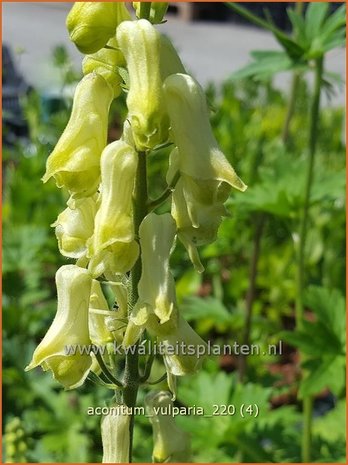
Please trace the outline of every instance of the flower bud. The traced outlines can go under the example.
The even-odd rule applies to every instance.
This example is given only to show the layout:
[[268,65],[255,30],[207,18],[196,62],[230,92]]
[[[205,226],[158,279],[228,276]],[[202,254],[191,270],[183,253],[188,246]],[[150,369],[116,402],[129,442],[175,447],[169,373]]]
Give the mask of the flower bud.
[[86,241],[92,236],[94,228],[94,219],[96,212],[96,202],[94,197],[86,197],[88,198],[77,199],[75,200],[70,198],[67,203],[68,207],[61,213],[59,215],[57,219],[52,225],[55,229],[55,233],[58,241],[58,246],[61,254],[66,257],[73,258],[80,258],[86,254]]
[[185,463],[191,461],[190,442],[189,434],[183,431],[177,426],[174,418],[171,414],[173,404],[170,393],[166,391],[152,391],[145,397],[145,404],[152,424],[154,445],[153,452],[153,462],[170,462]]
[[135,143],[138,150],[143,151],[150,149],[166,141],[168,137],[168,120],[163,103],[162,84],[160,66],[160,35],[149,21],[143,19],[136,21],[124,21],[117,29],[117,40],[126,60],[128,69],[130,86],[127,98],[128,115],[133,133]]
[[[173,375],[178,376],[195,373],[201,366],[203,361],[203,356],[206,351],[206,342],[198,335],[181,315],[179,315],[178,324],[176,330],[166,335],[159,335],[158,340],[162,345],[164,352],[164,358],[167,371]],[[165,353],[166,349],[170,348],[169,352]]]
[[132,211],[132,196],[138,160],[136,151],[123,141],[117,141],[108,145],[103,152],[101,158],[101,193],[100,206],[95,218],[95,225],[94,234],[88,242],[88,255],[91,259],[90,268],[95,278],[105,271],[123,274],[130,270],[138,257],[139,249],[138,245],[134,238],[134,231]]
[[[45,370],[51,370],[54,378],[62,384],[67,389],[77,388],[83,383],[89,372],[92,362],[91,356],[87,354],[80,355],[78,346],[90,345],[88,322],[88,306],[91,288],[91,278],[87,270],[73,265],[64,265],[56,272],[56,280],[58,303],[57,313],[50,327],[45,336],[34,352],[32,360],[26,370],[30,370],[40,365]],[[76,353],[72,355],[67,354],[67,348],[75,349]]]
[[94,71],[95,72],[103,77],[111,86],[114,92],[114,99],[121,94],[121,84],[122,80],[118,71],[118,67],[125,66],[125,60],[120,50],[118,50],[118,46],[116,38],[111,38],[107,44],[109,48],[103,48],[97,52],[91,55],[87,55],[83,60],[82,65],[83,74],[86,75]]
[[94,53],[103,48],[110,38],[115,35],[116,28],[122,21],[131,19],[124,2],[75,2],[67,17],[66,23],[70,38],[81,52],[85,54],[89,54]]
[[109,85],[102,76],[92,73],[83,78],[76,88],[71,116],[67,125],[54,150],[47,159],[46,172],[43,178],[43,182],[47,182],[53,175],[58,187],[66,187],[74,197],[89,196],[96,192],[100,177],[100,156],[106,144],[107,139],[108,119],[109,108],[113,98],[113,92]]
[[[169,322],[176,313],[176,299],[174,279],[170,270],[169,263],[169,258],[173,246],[176,229],[175,223],[170,214],[157,215],[154,213],[150,213],[145,217],[140,226],[139,231],[142,265],[142,272],[138,287],[138,292],[139,298],[130,316],[131,326],[126,330],[125,345],[130,339],[133,344],[135,339],[130,338],[129,332],[132,331],[136,337],[136,330],[133,326],[146,327],[155,331],[162,325]],[[163,328],[167,328],[168,324]]]
[[[163,20],[165,14],[166,14],[168,7],[168,3],[164,2],[151,2],[151,5],[149,19],[152,24],[160,24]],[[140,11],[142,2],[133,2],[133,6],[135,10],[137,18],[141,18],[141,13]]]
[[129,432],[130,426],[131,416],[128,411],[127,407],[124,405],[119,405],[115,404],[110,410],[108,414],[102,418],[101,425],[101,430],[103,450],[103,458],[102,463],[129,463],[130,431]]

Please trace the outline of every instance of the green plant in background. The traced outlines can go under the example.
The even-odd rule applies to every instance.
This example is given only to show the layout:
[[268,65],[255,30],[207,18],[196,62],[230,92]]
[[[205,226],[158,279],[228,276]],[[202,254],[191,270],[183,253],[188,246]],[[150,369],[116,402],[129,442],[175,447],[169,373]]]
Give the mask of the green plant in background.
[[[132,21],[123,3],[75,3],[68,16],[67,25],[71,39],[83,53],[88,54],[82,67],[85,75],[76,88],[70,119],[61,137],[47,160],[43,182],[53,177],[58,187],[66,189],[70,195],[67,205],[54,224],[60,252],[63,256],[77,260],[75,264],[62,265],[55,274],[58,306],[56,315],[48,331],[36,349],[26,371],[40,366],[67,389],[79,388],[88,378],[115,391],[110,408],[116,410],[103,418],[101,428],[103,447],[103,463],[132,461],[134,414],[139,386],[145,384],[150,376],[154,355],[149,353],[142,371],[139,350],[151,338],[162,345],[169,392],[157,394],[176,398],[176,377],[196,372],[202,361],[197,347],[206,345],[181,315],[177,306],[174,279],[168,265],[176,234],[186,248],[193,264],[200,272],[204,271],[196,247],[214,242],[222,217],[226,215],[224,205],[233,187],[244,192],[246,188],[219,148],[211,129],[205,95],[197,82],[187,75],[173,47],[167,45],[150,21],[151,11],[159,7],[155,4],[138,7],[138,20]],[[172,440],[167,428],[178,430],[176,426],[155,415],[152,421],[155,441],[153,459],[162,461],[189,460],[189,446]],[[170,156],[166,192],[155,201],[149,200],[147,184],[147,165],[151,160],[151,152],[168,143],[174,146]],[[122,73],[125,78],[128,114],[120,140],[107,144],[108,115],[111,103],[122,91],[118,66],[124,66]],[[153,211],[165,202],[171,195],[172,201],[171,213],[157,214]],[[110,287],[114,295],[114,309],[110,310],[101,285]],[[124,358],[119,359],[111,350],[115,341],[124,348]],[[194,351],[187,355],[185,347],[194,347]],[[156,21],[161,20],[161,15],[153,15]]]
[[[273,75],[278,71],[293,70],[296,74],[294,92],[298,83],[298,72],[314,71],[314,88],[310,107],[308,137],[308,164],[303,189],[303,196],[300,211],[300,227],[292,232],[297,255],[296,294],[296,322],[297,330],[300,331],[305,323],[304,318],[304,304],[303,300],[306,283],[306,251],[310,217],[311,198],[313,187],[314,165],[318,139],[321,90],[324,84],[331,86],[330,77],[326,77],[324,73],[324,60],[326,53],[334,48],[345,44],[345,6],[343,5],[333,14],[329,15],[329,3],[310,3],[303,17],[302,8],[295,10],[289,9],[289,18],[293,27],[294,33],[292,37],[286,35],[269,22],[265,22],[252,15],[245,9],[235,4],[230,4],[231,7],[256,23],[271,31],[284,50],[279,52],[254,52],[253,57],[255,61],[236,74],[240,77],[251,76],[262,77]],[[317,391],[312,389],[312,393],[308,394],[309,390],[302,391],[304,412],[303,423],[302,462],[310,462],[311,456],[313,398],[310,396]],[[286,121],[288,127],[290,122],[291,108]],[[305,369],[304,374],[305,378],[309,375]],[[308,383],[313,379],[310,373]],[[285,134],[289,133],[287,128]]]
[[[289,107],[289,97],[272,86],[269,75],[257,80],[253,76],[226,81],[221,88],[210,86],[207,92],[209,105],[215,110],[210,114],[214,134],[232,164],[251,187],[243,194],[236,194],[225,203],[230,215],[220,225],[217,241],[200,248],[200,259],[206,271],[198,275],[193,269],[180,241],[171,255],[171,266],[176,282],[177,299],[182,314],[204,339],[219,344],[241,343],[245,320],[245,297],[250,286],[249,271],[254,233],[253,218],[260,214],[266,214],[258,263],[250,331],[250,343],[260,345],[261,355],[249,355],[243,385],[237,381],[237,356],[210,357],[196,375],[181,377],[175,406],[204,406],[209,413],[213,404],[256,403],[260,411],[257,418],[242,418],[237,415],[208,418],[193,415],[177,416],[174,421],[182,431],[191,433],[191,456],[197,462],[301,462],[301,408],[296,394],[315,396],[312,436],[312,462],[345,463],[345,405],[343,383],[343,302],[345,265],[344,256],[344,143],[342,139],[343,109],[324,106],[321,111],[314,176],[311,192],[310,223],[306,248],[306,281],[312,285],[304,295],[305,311],[304,328],[298,333],[293,331],[296,265],[292,235],[298,228],[302,208],[307,161],[308,117],[311,98],[310,86],[300,77],[285,147],[281,139]],[[51,321],[56,309],[55,271],[68,261],[56,253],[57,243],[48,226],[65,207],[66,197],[51,183],[41,184],[45,160],[68,121],[71,103],[67,97],[48,115],[46,101],[33,94],[25,105],[31,140],[18,141],[16,147],[4,149],[4,415],[10,431],[14,416],[20,418],[26,452],[17,452],[15,462],[98,462],[101,456],[100,417],[86,413],[90,406],[110,406],[109,391],[92,375],[79,390],[63,391],[51,377],[37,371],[24,374],[23,369]],[[149,194],[155,199],[162,197],[167,185],[163,175],[167,170],[171,145],[154,151],[147,169]],[[147,418],[138,415],[134,436],[133,461],[146,462],[152,456],[151,432],[152,426]],[[119,138],[127,115],[126,92],[113,101],[110,113],[109,141]],[[160,359],[154,358],[150,382],[163,378],[154,388],[168,390]],[[301,380],[298,374],[296,351],[284,342],[301,348],[306,357],[302,362],[309,375]],[[266,355],[268,345],[277,343],[283,339],[283,355]],[[138,404],[144,404],[147,388],[138,390]],[[13,448],[7,451],[6,435],[4,441],[6,462],[12,461]],[[57,70],[63,79],[70,66],[68,61]],[[128,87],[124,63],[120,69],[123,87]],[[113,300],[110,290],[101,284],[111,307]],[[166,213],[169,206],[165,203],[157,207],[156,213]],[[314,351],[304,342],[307,337],[313,338]]]

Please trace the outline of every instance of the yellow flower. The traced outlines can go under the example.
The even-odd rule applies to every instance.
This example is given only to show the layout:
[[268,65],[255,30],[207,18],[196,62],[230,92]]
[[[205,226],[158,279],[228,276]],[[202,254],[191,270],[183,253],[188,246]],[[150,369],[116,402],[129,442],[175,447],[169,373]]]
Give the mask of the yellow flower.
[[177,147],[172,153],[170,159],[170,166],[167,177],[168,183],[172,180],[176,171],[180,172],[180,179],[176,186],[173,196],[172,214],[177,224],[179,238],[187,248],[191,259],[199,271],[203,270],[197,253],[196,246],[207,244],[215,240],[222,216],[227,215],[223,204],[227,199],[233,187],[243,192],[247,187],[238,176],[219,147],[211,129],[205,95],[203,90],[193,78],[185,74],[173,74],[164,81],[164,92],[174,140]]
[[86,241],[92,236],[94,228],[94,220],[96,212],[96,201],[94,197],[86,197],[88,198],[77,199],[75,200],[70,198],[67,203],[68,207],[61,213],[59,215],[57,219],[52,225],[55,229],[55,232],[58,242],[59,249],[62,255],[71,258],[80,258],[86,254]]
[[108,124],[108,114],[113,95],[112,89],[102,76],[92,73],[84,77],[77,87],[75,93],[71,116],[67,125],[54,150],[47,159],[46,172],[42,181],[47,182],[53,175],[58,187],[66,187],[74,197],[93,195],[97,189],[100,177],[100,156],[106,144]]
[[[56,281],[58,300],[58,306],[56,315],[50,327],[45,336],[34,352],[32,360],[26,370],[29,370],[41,365],[44,371],[51,370],[54,378],[68,389],[76,388],[84,382],[90,370],[92,362],[91,356],[87,354],[80,355],[78,347],[90,344],[88,321],[88,311],[91,286],[91,278],[87,270],[73,265],[64,265],[56,272]],[[78,349],[74,355],[69,355],[66,351],[70,348]]]
[[94,53],[101,49],[115,33],[117,27],[122,21],[131,19],[124,2],[75,2],[67,17],[66,23],[70,38],[81,52],[85,54],[89,54]]
[[145,217],[140,226],[139,231],[142,266],[142,272],[138,287],[138,292],[139,298],[131,314],[124,341],[125,346],[134,344],[145,326],[151,331],[157,333],[162,330],[166,332],[176,325],[176,300],[174,279],[170,270],[169,263],[169,258],[173,246],[176,229],[175,223],[170,214],[157,215],[154,213],[150,213]]
[[162,345],[164,352],[164,359],[167,370],[170,374],[177,376],[181,376],[194,373],[201,367],[203,360],[203,354],[201,353],[206,351],[206,343],[192,328],[180,314],[176,330],[170,332],[166,335],[159,335],[158,340]]
[[83,60],[82,65],[83,74],[86,75],[94,71],[102,76],[111,86],[114,92],[114,99],[121,93],[121,85],[122,80],[118,71],[118,67],[122,67],[125,66],[125,60],[121,52],[118,48],[117,39],[113,37],[108,41],[107,46],[112,48],[103,48],[97,52],[91,55],[87,55]]
[[145,404],[152,424],[154,445],[153,452],[153,462],[177,462],[185,463],[191,461],[190,442],[189,434],[183,431],[176,425],[175,418],[171,415],[171,411],[173,404],[170,393],[166,391],[152,391],[145,397]]
[[94,234],[88,242],[88,255],[91,259],[90,268],[95,278],[105,272],[124,274],[132,268],[138,256],[139,248],[134,236],[134,231],[132,209],[132,196],[138,160],[136,151],[123,141],[117,141],[108,145],[103,152],[101,158],[101,193],[100,206],[96,215]]
[[138,150],[143,151],[150,149],[166,141],[168,137],[168,120],[163,103],[163,98],[160,65],[160,34],[149,21],[143,19],[136,21],[124,21],[117,29],[117,40],[126,60],[128,69],[130,86],[127,98],[128,115],[133,133],[135,143]]

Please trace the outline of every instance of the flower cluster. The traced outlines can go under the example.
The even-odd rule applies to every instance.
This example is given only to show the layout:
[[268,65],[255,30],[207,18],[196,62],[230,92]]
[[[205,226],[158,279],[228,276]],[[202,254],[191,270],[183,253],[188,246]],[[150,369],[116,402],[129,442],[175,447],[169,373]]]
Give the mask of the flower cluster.
[[[57,313],[49,330],[35,351],[27,370],[40,365],[45,370],[51,370],[55,378],[67,389],[79,387],[91,373],[95,375],[114,366],[105,354],[102,360],[91,353],[66,353],[66,346],[103,346],[117,339],[125,348],[137,344],[143,337],[152,337],[168,346],[179,342],[196,345],[205,344],[180,314],[176,299],[175,284],[169,262],[177,236],[187,250],[190,258],[198,271],[204,271],[196,247],[214,242],[222,217],[227,214],[224,205],[232,188],[243,191],[246,187],[236,174],[219,147],[212,132],[205,95],[199,84],[187,73],[170,40],[152,25],[162,21],[167,4],[152,3],[146,19],[142,19],[142,2],[133,3],[138,19],[132,20],[124,3],[76,2],[68,15],[67,26],[71,39],[85,56],[82,67],[84,76],[76,88],[70,120],[55,148],[48,158],[44,182],[53,177],[58,187],[68,191],[67,207],[53,224],[61,254],[77,262],[60,267],[56,275],[58,302]],[[141,157],[149,159],[152,150],[165,143],[173,146],[166,178],[172,189],[171,213],[158,214],[149,207],[137,228],[135,194]],[[203,360],[196,355],[173,354],[168,351],[164,358],[169,388],[175,392],[175,377],[195,372]],[[108,144],[108,122],[111,103],[125,89],[128,113],[121,139]],[[140,260],[141,270],[137,286],[137,303],[130,304],[129,286],[130,272]],[[102,428],[109,433],[129,423],[129,419],[114,420],[106,418]],[[161,451],[174,426],[168,426],[155,455],[164,460],[176,451]],[[113,291],[116,304],[111,310],[104,296],[100,281],[108,283]],[[153,420],[154,432],[164,419]],[[114,454],[106,452],[108,460]]]

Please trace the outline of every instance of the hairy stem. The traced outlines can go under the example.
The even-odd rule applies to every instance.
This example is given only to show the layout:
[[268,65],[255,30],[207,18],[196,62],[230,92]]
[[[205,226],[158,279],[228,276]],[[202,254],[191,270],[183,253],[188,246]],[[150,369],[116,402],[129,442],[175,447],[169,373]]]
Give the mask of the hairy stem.
[[[132,462],[133,431],[134,427],[134,416],[133,411],[136,404],[137,394],[140,380],[138,362],[138,356],[137,351],[128,351],[126,355],[124,378],[123,383],[124,387],[123,396],[124,403],[132,410],[132,415],[130,425],[130,435],[129,462]],[[137,238],[139,234],[139,227],[147,212],[147,183],[146,154],[143,152],[138,152],[138,164],[135,185],[133,203],[134,231]],[[140,255],[130,274],[129,301],[129,306],[128,311],[131,312],[138,299],[138,285],[141,275],[142,268],[141,259]]]
[[[308,229],[311,189],[313,180],[315,156],[318,136],[320,101],[323,67],[323,57],[316,59],[315,66],[315,73],[314,92],[310,111],[309,150],[309,158],[307,172],[303,206],[301,218],[298,242],[297,286],[296,312],[295,313],[297,330],[302,328],[304,312],[303,296],[305,284],[305,256],[307,235]],[[312,425],[313,397],[306,397],[303,401],[303,425],[302,448],[302,462],[306,463],[311,461]]]

